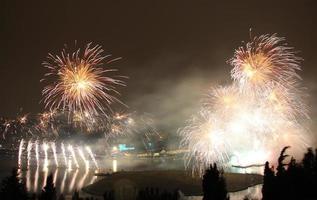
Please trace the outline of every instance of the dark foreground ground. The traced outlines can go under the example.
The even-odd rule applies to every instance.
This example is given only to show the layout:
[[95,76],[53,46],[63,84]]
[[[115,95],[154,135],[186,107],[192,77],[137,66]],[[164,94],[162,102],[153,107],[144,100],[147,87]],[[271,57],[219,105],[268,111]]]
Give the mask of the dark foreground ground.
[[[91,185],[83,188],[83,191],[87,193],[92,195],[101,196],[107,191],[115,191],[116,194],[123,193],[128,196],[131,197],[137,194],[137,191],[141,189],[145,189],[146,187],[157,188],[163,191],[173,191],[178,188],[186,196],[202,196],[202,183],[201,178],[196,177],[192,177],[188,172],[179,170],[170,170],[168,171],[142,171],[120,172],[107,176]],[[228,192],[233,192],[243,190],[249,187],[254,185],[261,184],[263,177],[257,174],[248,174],[230,173],[226,173],[225,176],[226,179]]]

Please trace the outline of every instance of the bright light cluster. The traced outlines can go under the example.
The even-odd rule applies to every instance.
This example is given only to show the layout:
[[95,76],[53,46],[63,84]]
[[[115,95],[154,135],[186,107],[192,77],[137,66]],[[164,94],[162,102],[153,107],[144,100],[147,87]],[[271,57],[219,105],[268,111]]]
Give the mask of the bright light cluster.
[[230,62],[233,67],[231,74],[234,83],[228,86],[213,88],[208,93],[199,112],[190,119],[186,126],[179,131],[182,137],[181,146],[187,148],[186,159],[186,166],[191,166],[194,173],[201,174],[208,165],[215,162],[224,166],[228,164],[241,165],[263,164],[274,152],[278,152],[283,146],[289,145],[302,150],[307,144],[307,132],[303,124],[308,118],[307,108],[302,99],[303,93],[299,82],[300,78],[297,72],[300,68],[299,62],[301,59],[296,56],[292,48],[283,43],[284,39],[279,37],[275,35],[263,35],[255,38],[244,46],[238,48]]
[[[115,89],[116,84],[124,86],[124,81],[107,76],[108,73],[116,70],[110,69],[104,69],[102,66],[103,62],[108,56],[102,56],[103,49],[98,45],[92,47],[89,43],[82,54],[80,49],[71,53],[67,53],[65,49],[62,51],[61,55],[55,55],[49,54],[48,61],[43,63],[44,66],[49,69],[49,72],[45,74],[45,80],[53,79],[52,83],[45,87],[42,91],[44,98],[45,107],[51,110],[55,110],[59,109],[68,111],[70,114],[75,113],[84,113],[97,114],[101,113],[106,114],[105,110],[109,109],[109,104],[120,101],[110,93],[119,94]],[[112,63],[116,58],[107,62],[107,64]]]

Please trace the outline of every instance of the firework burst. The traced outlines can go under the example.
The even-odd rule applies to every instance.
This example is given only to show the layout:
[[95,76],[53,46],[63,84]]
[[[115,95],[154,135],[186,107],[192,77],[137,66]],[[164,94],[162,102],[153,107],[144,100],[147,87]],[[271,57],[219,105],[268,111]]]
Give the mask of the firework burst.
[[230,61],[233,67],[231,74],[232,78],[244,87],[256,87],[256,90],[261,92],[260,88],[264,88],[273,83],[276,85],[281,85],[291,87],[301,78],[297,73],[300,68],[300,58],[295,55],[293,48],[286,45],[284,38],[277,37],[275,33],[272,35],[261,35],[260,37],[256,37],[250,42],[246,43],[246,45],[240,47],[235,51],[234,56]]
[[[300,78],[297,72],[300,68],[299,63],[301,59],[296,56],[292,48],[283,44],[284,38],[280,38],[275,35],[263,35],[255,38],[245,46],[238,48],[230,62],[233,66],[231,73],[233,81],[231,85],[223,87],[217,87],[210,90],[204,99],[200,111],[189,120],[186,126],[179,130],[182,137],[181,147],[189,149],[185,156],[187,167],[192,167],[192,172],[201,175],[208,166],[214,162],[224,167],[229,164],[244,165],[263,163],[271,158],[273,153],[270,149],[279,149],[286,145],[296,146],[298,152],[304,149],[309,142],[307,130],[304,126],[304,122],[309,119],[307,107],[303,101],[303,91],[299,83]],[[236,162],[232,163],[233,157]]]
[[[89,43],[82,54],[79,48],[76,52],[69,53],[64,49],[61,53],[61,55],[55,55],[49,54],[48,60],[42,64],[49,69],[49,72],[45,74],[45,80],[53,79],[53,82],[44,88],[42,92],[43,96],[43,100],[45,107],[54,110],[58,109],[62,110],[66,110],[72,113],[76,112],[79,113],[83,113],[87,112],[92,114],[105,113],[106,110],[110,108],[110,104],[114,102],[121,102],[115,97],[111,93],[119,94],[114,87],[119,85],[124,86],[124,82],[118,79],[109,77],[109,72],[117,70],[111,69],[104,69],[102,65],[105,59],[110,56],[102,56],[103,50],[99,45],[92,46]],[[105,63],[108,64],[118,59],[113,59]]]
[[224,139],[228,136],[219,125],[216,118],[212,114],[207,111],[201,111],[196,115],[189,121],[187,126],[180,130],[182,137],[181,146],[190,149],[185,155],[185,163],[186,167],[192,166],[193,174],[197,173],[202,174],[207,166],[208,165],[213,162],[220,163],[222,164],[228,161],[231,150],[230,144]]

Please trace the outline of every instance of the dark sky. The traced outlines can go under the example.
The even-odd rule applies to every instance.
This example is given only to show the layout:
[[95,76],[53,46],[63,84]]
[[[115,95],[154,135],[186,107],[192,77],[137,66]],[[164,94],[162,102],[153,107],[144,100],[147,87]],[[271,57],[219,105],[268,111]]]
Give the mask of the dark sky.
[[312,119],[316,119],[316,112],[314,108],[317,97],[317,55],[317,7],[316,0],[286,1],[221,1],[214,3],[210,0],[203,1],[197,0],[188,1],[184,0],[100,1],[71,1],[67,0],[59,1],[33,1],[1,0],[0,9],[1,24],[0,71],[1,76],[0,81],[1,90],[0,105],[0,116],[14,117],[22,106],[24,112],[34,113],[43,111],[43,105],[39,104],[41,97],[41,91],[44,85],[39,82],[46,70],[41,65],[48,52],[59,53],[64,44],[73,44],[76,39],[80,45],[90,42],[102,45],[107,53],[111,53],[115,57],[124,57],[114,65],[122,74],[130,77],[127,81],[128,87],[119,89],[122,94],[121,99],[133,110],[150,113],[159,119],[160,126],[170,131],[181,125],[193,112],[198,105],[199,100],[205,90],[212,85],[230,83],[230,67],[226,62],[233,54],[234,49],[240,45],[242,40],[248,40],[251,26],[254,35],[269,33],[274,33],[287,38],[288,43],[296,48],[304,59],[302,76],[310,94],[307,100],[312,111]]

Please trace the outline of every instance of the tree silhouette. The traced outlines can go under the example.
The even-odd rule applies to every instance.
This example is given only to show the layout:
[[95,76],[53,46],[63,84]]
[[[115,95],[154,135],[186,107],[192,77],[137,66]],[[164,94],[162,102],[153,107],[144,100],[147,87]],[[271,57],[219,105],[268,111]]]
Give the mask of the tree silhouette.
[[285,172],[285,166],[288,164],[284,164],[283,161],[290,155],[285,155],[286,150],[291,147],[289,146],[287,146],[283,148],[278,159],[277,174],[277,176],[282,176]]
[[285,147],[281,152],[278,161],[277,173],[275,175],[274,169],[270,167],[267,161],[265,165],[264,176],[264,180],[262,190],[263,199],[266,200],[284,199],[297,200],[299,199],[304,200],[317,199],[317,194],[316,190],[317,186],[316,181],[317,177],[316,168],[316,157],[311,148],[307,150],[301,163],[297,163],[295,159],[292,157],[289,163],[285,165],[284,160],[289,155],[285,155],[285,151],[290,147]]
[[106,191],[103,195],[104,200],[114,200],[114,193],[111,189],[111,191]]
[[39,199],[42,200],[56,200],[57,198],[56,189],[54,185],[53,179],[53,175],[51,173],[47,178],[45,187],[44,187],[42,191]]
[[3,200],[24,200],[28,198],[26,188],[25,183],[22,179],[18,177],[19,175],[17,171],[17,169],[13,169],[12,172],[11,176],[8,177],[3,180],[1,184],[0,195],[0,199]]
[[65,200],[65,198],[63,194],[60,194],[59,198],[57,199],[60,200]]
[[229,199],[228,192],[227,194],[226,184],[225,180],[223,176],[223,172],[219,171],[216,164],[212,165],[210,165],[210,168],[206,170],[204,175],[203,176],[202,184],[203,190],[203,200],[225,200]]
[[79,192],[76,190],[75,190],[72,196],[72,200],[79,200],[80,199],[79,196]]
[[272,169],[269,165],[269,162],[266,162],[265,165],[264,174],[263,183],[262,192],[263,196],[263,200],[272,200],[274,199],[275,189],[275,176],[273,166]]

